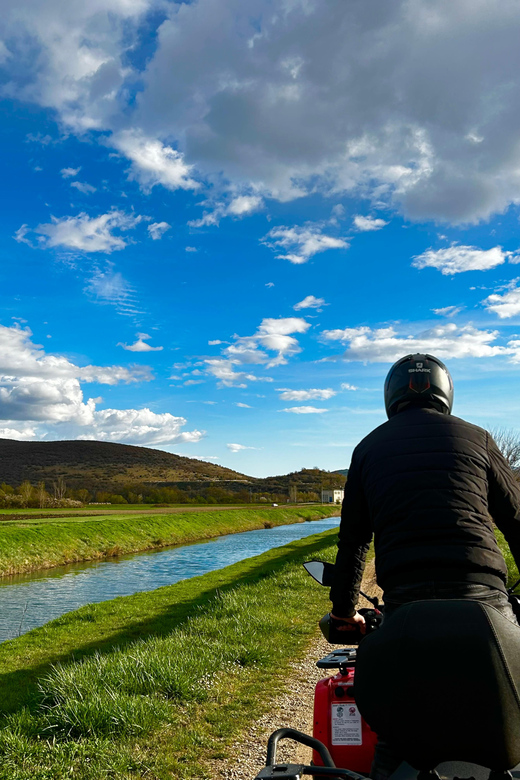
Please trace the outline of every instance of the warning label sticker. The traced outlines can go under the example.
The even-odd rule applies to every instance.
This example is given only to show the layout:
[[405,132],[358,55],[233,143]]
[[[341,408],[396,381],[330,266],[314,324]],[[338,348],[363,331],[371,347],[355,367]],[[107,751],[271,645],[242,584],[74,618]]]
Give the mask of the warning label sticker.
[[343,704],[331,704],[331,733],[333,745],[362,745],[362,737],[361,716],[356,705],[351,703]]

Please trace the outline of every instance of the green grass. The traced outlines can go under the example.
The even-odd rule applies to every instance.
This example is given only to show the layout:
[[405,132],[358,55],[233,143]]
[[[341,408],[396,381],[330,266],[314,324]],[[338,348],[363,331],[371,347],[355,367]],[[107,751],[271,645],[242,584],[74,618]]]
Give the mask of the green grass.
[[[214,761],[227,756],[238,736],[266,711],[281,689],[292,661],[300,657],[313,633],[317,618],[329,608],[327,589],[320,588],[302,571],[300,561],[314,557],[332,560],[335,552],[335,531],[328,531],[210,574],[154,591],[83,608],[0,647],[0,702],[8,700],[10,711],[3,716],[0,727],[0,778],[12,780],[81,780],[146,778],[160,780],[215,780],[211,768]],[[500,534],[498,540],[511,563]]]
[[53,567],[81,561],[93,560],[170,545],[189,543],[225,534],[332,516],[338,513],[338,508],[325,505],[273,508],[269,507],[178,513],[173,514],[139,515],[135,514],[76,518],[71,517],[36,520],[10,520],[0,524],[0,576]]
[[0,700],[9,705],[0,730],[0,778],[76,779],[113,778],[211,778],[211,761],[225,755],[233,738],[266,708],[279,691],[291,660],[299,656],[315,629],[317,619],[327,608],[327,589],[320,589],[303,571],[300,561],[316,556],[333,557],[336,532],[328,531],[215,572],[161,589],[84,608],[0,647]]

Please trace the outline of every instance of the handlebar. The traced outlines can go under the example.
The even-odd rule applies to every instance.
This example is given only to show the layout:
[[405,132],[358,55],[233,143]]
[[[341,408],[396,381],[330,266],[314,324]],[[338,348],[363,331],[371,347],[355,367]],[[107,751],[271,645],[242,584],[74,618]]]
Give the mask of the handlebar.
[[[323,743],[313,737],[291,728],[282,728],[272,733],[268,741],[266,765],[257,776],[255,780],[279,780],[282,776],[287,780],[298,780],[303,775],[311,775],[316,778],[320,777],[338,780],[342,778],[349,780],[366,780],[364,776],[350,770],[336,767],[328,749]],[[324,766],[313,766],[290,764],[276,764],[276,755],[278,743],[281,739],[291,739],[311,748],[319,754]]]

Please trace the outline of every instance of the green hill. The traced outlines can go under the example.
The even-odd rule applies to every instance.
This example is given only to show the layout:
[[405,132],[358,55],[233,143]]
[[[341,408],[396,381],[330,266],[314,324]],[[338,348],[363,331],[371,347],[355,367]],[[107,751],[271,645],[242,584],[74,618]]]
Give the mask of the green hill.
[[39,481],[51,482],[59,477],[63,477],[69,486],[83,486],[86,482],[94,484],[98,487],[112,487],[130,482],[157,483],[161,482],[231,480],[249,481],[248,477],[233,470],[210,463],[149,448],[122,444],[91,441],[76,441],[28,442],[0,439],[0,482],[16,485],[25,480],[35,483]]
[[[0,482],[14,487],[28,480],[33,486],[42,481],[51,493],[56,480],[61,479],[69,490],[87,489],[92,495],[99,491],[125,495],[130,490],[147,495],[153,492],[155,501],[173,501],[171,494],[159,492],[164,488],[177,488],[192,496],[206,490],[218,501],[223,502],[242,492],[242,501],[249,500],[250,494],[264,494],[272,500],[301,499],[318,500],[323,488],[343,487],[345,478],[342,473],[324,471],[319,469],[304,469],[284,475],[261,478],[255,478],[215,464],[150,448],[121,444],[92,441],[80,441],[24,442],[0,438]],[[228,491],[227,499],[222,491]]]

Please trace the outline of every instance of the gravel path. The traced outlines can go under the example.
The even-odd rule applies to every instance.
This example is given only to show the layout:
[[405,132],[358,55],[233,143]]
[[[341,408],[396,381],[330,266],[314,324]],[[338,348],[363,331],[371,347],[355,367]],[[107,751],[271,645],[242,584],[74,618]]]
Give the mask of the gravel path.
[[[330,652],[331,647],[320,634],[311,643],[304,657],[295,663],[287,680],[284,693],[277,700],[271,711],[255,722],[241,740],[235,742],[230,750],[230,754],[236,758],[226,761],[215,762],[213,780],[253,780],[265,763],[267,738],[277,728],[288,726],[295,728],[308,734],[312,734],[314,689],[317,682],[324,677],[324,672],[316,667],[316,660]],[[303,746],[287,741],[281,743],[277,755],[281,762],[298,763],[310,763],[312,750]],[[381,590],[376,586],[373,560],[366,567],[362,588],[369,595],[381,595]]]

